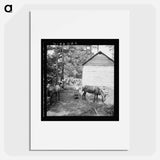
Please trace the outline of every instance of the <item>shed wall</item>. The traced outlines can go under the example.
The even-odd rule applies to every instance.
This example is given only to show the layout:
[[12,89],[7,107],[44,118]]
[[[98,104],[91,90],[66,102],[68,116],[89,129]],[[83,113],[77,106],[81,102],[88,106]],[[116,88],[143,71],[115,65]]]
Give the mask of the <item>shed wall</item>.
[[82,83],[83,87],[85,85],[102,86],[105,86],[113,88],[114,86],[114,67],[112,66],[83,66]]

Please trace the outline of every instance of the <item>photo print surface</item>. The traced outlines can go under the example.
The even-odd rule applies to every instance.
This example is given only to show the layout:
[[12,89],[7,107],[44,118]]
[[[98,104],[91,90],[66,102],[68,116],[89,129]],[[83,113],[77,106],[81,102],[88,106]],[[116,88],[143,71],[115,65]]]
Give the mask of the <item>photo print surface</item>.
[[[29,116],[30,128],[30,150],[59,150],[74,150],[78,151],[83,150],[129,150],[129,136],[130,116],[129,112],[130,106],[129,95],[130,53],[130,28],[129,24],[130,16],[129,11],[125,10],[95,9],[91,8],[86,9],[77,7],[76,8],[45,10],[33,10],[30,14],[30,92],[30,112]],[[57,88],[60,93],[55,93]]]
[[119,39],[41,39],[41,120],[44,121],[118,121],[119,119]]

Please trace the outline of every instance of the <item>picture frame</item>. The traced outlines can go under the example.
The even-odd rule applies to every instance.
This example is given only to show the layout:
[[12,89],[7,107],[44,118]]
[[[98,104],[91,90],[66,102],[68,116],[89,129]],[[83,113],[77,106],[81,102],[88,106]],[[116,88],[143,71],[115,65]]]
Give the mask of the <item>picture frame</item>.
[[[41,39],[41,121],[119,121],[119,39]],[[114,111],[113,116],[47,116],[47,97],[46,93],[47,81],[47,45],[54,45],[52,44],[61,45],[70,45],[68,44],[77,45],[113,45],[114,47]]]

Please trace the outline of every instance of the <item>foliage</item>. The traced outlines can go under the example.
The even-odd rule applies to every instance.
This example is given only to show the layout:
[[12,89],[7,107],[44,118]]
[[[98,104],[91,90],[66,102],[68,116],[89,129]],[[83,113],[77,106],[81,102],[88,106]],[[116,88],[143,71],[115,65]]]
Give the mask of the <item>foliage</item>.
[[91,47],[87,47],[86,45],[66,45],[68,46],[62,45],[48,45],[47,48],[47,78],[49,82],[47,83],[57,83],[57,81],[61,80],[64,78],[68,77],[81,78],[82,76],[82,64],[89,58],[94,54],[91,51]]

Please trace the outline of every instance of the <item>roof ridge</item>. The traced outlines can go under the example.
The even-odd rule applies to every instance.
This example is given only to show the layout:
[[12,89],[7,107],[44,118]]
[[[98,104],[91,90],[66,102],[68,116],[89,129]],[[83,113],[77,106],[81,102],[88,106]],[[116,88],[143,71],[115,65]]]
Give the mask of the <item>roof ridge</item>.
[[87,60],[88,61],[86,61],[81,65],[84,65],[89,61],[99,54],[101,54],[107,57],[107,58],[113,62],[115,61],[101,51],[100,51],[98,52]]

